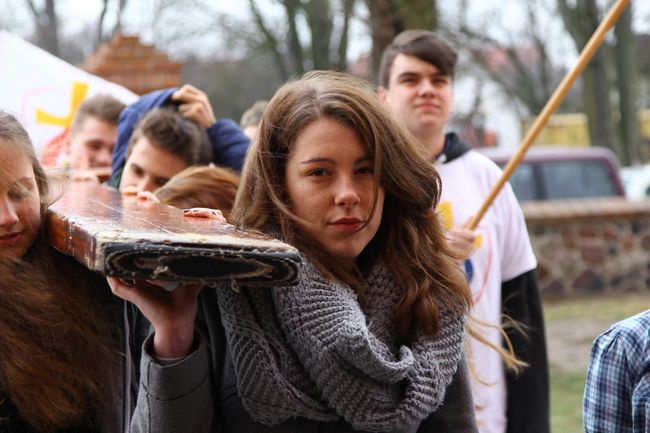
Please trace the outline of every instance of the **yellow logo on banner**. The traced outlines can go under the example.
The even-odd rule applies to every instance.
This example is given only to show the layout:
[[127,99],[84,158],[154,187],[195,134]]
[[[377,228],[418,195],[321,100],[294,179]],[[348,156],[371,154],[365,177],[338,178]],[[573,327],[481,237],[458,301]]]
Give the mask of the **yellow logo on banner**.
[[[444,227],[448,230],[454,227],[454,221],[452,207],[452,203],[449,201],[446,201],[439,203],[437,209],[443,221]],[[474,248],[479,248],[482,244],[482,237],[479,233],[475,239],[474,244]]]
[[88,84],[80,82],[73,82],[70,100],[70,109],[66,116],[56,116],[37,108],[36,111],[36,118],[37,122],[42,124],[59,126],[65,128],[69,128],[72,122],[72,120],[79,106],[86,96],[88,89]]

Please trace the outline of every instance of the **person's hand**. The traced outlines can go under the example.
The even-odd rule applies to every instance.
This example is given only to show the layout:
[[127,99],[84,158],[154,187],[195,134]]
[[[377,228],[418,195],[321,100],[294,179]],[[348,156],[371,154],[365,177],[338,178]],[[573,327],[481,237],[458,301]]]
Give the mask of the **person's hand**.
[[164,358],[174,358],[188,355],[191,351],[194,337],[194,323],[198,307],[198,296],[202,288],[200,284],[189,284],[176,288],[172,291],[168,291],[159,286],[155,281],[137,281],[129,282],[113,277],[107,277],[108,284],[115,295],[136,305],[152,325],[155,331],[153,342],[153,356]]
[[469,228],[472,220],[470,217],[467,222],[460,227],[454,227],[447,231],[445,236],[448,242],[452,247],[454,249],[459,252],[467,258],[467,257],[471,256],[476,248],[477,233]]
[[454,227],[447,231],[446,236],[449,243],[454,249],[465,252],[470,253],[473,249],[474,244],[476,239],[476,234],[472,231],[466,228],[462,227]]
[[209,100],[206,94],[200,90],[190,85],[185,85],[171,95],[171,99],[180,103],[178,110],[181,115],[185,118],[193,121],[206,129],[213,125],[217,121],[213,111]]
[[227,223],[226,219],[220,210],[200,207],[184,209],[182,211],[183,216],[190,217],[203,218],[214,219],[220,222]]

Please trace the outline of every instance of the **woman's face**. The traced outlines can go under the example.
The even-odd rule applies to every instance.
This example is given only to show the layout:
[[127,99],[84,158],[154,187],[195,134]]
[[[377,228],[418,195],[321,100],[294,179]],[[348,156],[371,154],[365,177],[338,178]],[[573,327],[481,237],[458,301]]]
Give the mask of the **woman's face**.
[[[286,166],[285,185],[294,213],[301,219],[297,223],[302,232],[328,252],[341,259],[354,261],[376,234],[381,221],[385,194],[383,188],[379,187],[377,197],[374,196],[374,171],[373,162],[368,151],[355,131],[332,120],[323,118],[308,125],[298,136]],[[376,205],[374,214],[370,215],[375,201]]]
[[24,153],[7,143],[0,143],[0,153],[1,157],[0,166],[0,259],[19,258],[23,256],[36,239],[40,226],[40,196],[31,162]]

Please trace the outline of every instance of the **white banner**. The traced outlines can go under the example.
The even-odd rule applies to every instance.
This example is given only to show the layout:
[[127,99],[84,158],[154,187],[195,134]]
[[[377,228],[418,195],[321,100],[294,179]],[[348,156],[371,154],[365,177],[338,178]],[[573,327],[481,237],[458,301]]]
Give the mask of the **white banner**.
[[99,93],[108,93],[128,105],[138,99],[136,94],[121,86],[88,73],[5,31],[0,31],[0,109],[14,114],[28,131],[39,156],[45,145],[58,137],[69,127],[77,107],[87,97]]

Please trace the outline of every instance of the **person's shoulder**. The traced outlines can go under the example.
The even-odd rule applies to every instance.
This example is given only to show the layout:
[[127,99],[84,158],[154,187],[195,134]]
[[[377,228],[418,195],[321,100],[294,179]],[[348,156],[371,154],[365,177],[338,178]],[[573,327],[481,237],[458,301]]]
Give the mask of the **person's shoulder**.
[[650,349],[650,309],[614,324],[608,330],[597,337],[594,342],[593,349],[594,355],[603,358],[615,357],[616,358],[626,358],[628,365],[639,365],[643,362],[645,355]]
[[[502,175],[502,170],[494,162],[484,155],[474,150],[470,150],[451,163],[458,161],[457,169],[464,173],[467,179],[473,179],[473,182],[489,191]],[[506,196],[503,194],[499,194],[500,198]]]
[[459,158],[465,158],[466,163],[474,168],[483,170],[500,175],[502,171],[499,166],[486,156],[479,152],[475,150],[470,150]]
[[626,338],[637,338],[650,339],[650,309],[625,319],[612,325],[603,335],[618,336],[622,336]]

